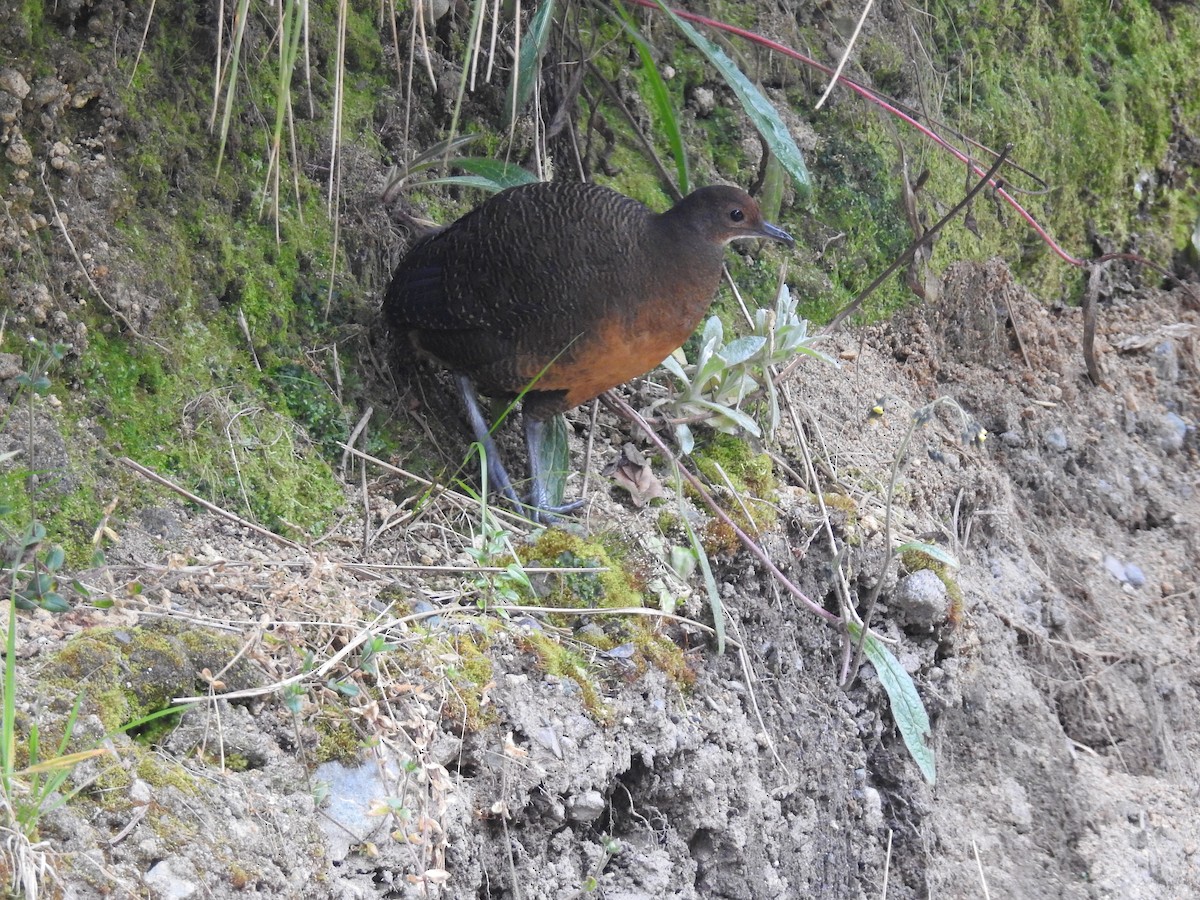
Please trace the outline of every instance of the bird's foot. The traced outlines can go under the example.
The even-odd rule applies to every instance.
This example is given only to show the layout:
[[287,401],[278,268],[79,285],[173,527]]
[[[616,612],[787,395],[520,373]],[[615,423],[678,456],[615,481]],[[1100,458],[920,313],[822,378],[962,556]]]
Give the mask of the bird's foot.
[[583,498],[558,505],[538,504],[532,496],[529,503],[521,505],[522,511],[526,513],[532,521],[538,524],[549,526],[557,524],[561,517],[575,512],[584,506],[586,502]]

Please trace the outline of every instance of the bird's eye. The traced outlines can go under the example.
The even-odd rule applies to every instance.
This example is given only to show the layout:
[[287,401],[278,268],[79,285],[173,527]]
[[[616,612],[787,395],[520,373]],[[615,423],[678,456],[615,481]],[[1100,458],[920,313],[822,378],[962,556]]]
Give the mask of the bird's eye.
[[735,222],[741,222],[745,218],[743,210],[739,208],[734,208],[730,213],[731,220]]

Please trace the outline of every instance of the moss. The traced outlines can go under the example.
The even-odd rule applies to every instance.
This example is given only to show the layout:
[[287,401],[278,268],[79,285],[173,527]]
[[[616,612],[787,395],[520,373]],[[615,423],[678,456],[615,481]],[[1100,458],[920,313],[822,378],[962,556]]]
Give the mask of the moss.
[[494,675],[492,663],[486,652],[489,642],[486,637],[474,635],[460,635],[450,639],[443,639],[446,644],[446,652],[435,656],[453,655],[458,659],[440,672],[449,685],[443,710],[443,715],[447,721],[459,725],[467,733],[475,733],[497,721],[497,713],[487,704],[486,695],[492,684]]
[[200,779],[185,767],[155,753],[139,750],[136,767],[137,777],[154,788],[172,787],[189,796],[198,796],[202,791],[202,784]]
[[[239,651],[234,638],[173,623],[155,624],[134,628],[91,628],[75,636],[47,661],[42,675],[51,693],[73,699],[82,691],[85,698],[81,713],[98,715],[107,733],[115,732],[144,717],[169,707],[174,697],[196,693],[199,668],[219,669]],[[158,731],[171,726],[167,716],[150,723],[151,733],[139,735],[145,740],[153,740]],[[232,667],[229,676],[235,685],[248,686],[253,677],[239,677],[248,665]],[[201,644],[206,654],[195,659],[188,650],[188,642]]]
[[584,658],[578,653],[568,648],[553,636],[545,632],[534,631],[524,635],[520,640],[537,655],[541,669],[548,674],[569,679],[577,685],[580,691],[584,709],[597,720],[603,723],[612,722],[613,712],[604,700],[597,680]]
[[524,565],[607,569],[596,573],[567,573],[547,576],[546,585],[536,602],[540,605],[571,607],[634,607],[643,605],[642,581],[627,566],[622,548],[615,542],[608,541],[602,536],[591,541],[560,529],[546,529],[533,544],[518,549],[518,555]]
[[[1184,247],[1188,230],[1200,211],[1200,196],[1193,178],[1176,179],[1135,203],[1138,178],[1162,167],[1172,131],[1184,131],[1200,118],[1200,72],[1193,62],[1200,54],[1200,10],[1186,4],[1161,7],[1148,0],[1133,0],[1111,8],[1083,3],[1070,3],[1071,11],[1050,10],[1035,3],[985,4],[970,9],[944,4],[933,21],[933,45],[953,59],[965,77],[959,88],[948,93],[943,116],[988,145],[1015,144],[1011,157],[1051,182],[1051,191],[1042,197],[1024,195],[1025,206],[1063,242],[1069,252],[1087,255],[1094,235],[1122,250],[1138,235],[1157,228],[1171,235],[1174,247]],[[1083,282],[1022,229],[1020,258],[1015,261],[1022,277],[1048,298],[1076,295]],[[981,238],[956,227],[936,256],[940,260],[1010,251],[1014,230],[1021,227],[1007,214],[1001,216],[978,215]],[[962,166],[934,156],[932,185],[942,197],[962,187]],[[1032,187],[1013,172],[1018,187]]]
[[[778,512],[771,500],[778,490],[770,457],[764,453],[755,453],[744,439],[721,433],[714,433],[693,452],[693,460],[701,474],[719,489],[712,494],[736,525],[749,534],[772,530],[778,524]],[[731,526],[717,518],[710,518],[701,531],[701,539],[705,549],[710,555],[733,554],[740,546],[740,540]],[[739,499],[722,500],[728,489],[723,473],[728,479]],[[694,490],[688,486],[687,492],[698,500]],[[750,510],[753,522],[743,508],[743,504]]]
[[338,761],[351,766],[359,760],[363,746],[362,738],[350,722],[329,717],[323,717],[316,722],[318,740],[314,758],[318,764],[332,761]]
[[[532,545],[517,549],[523,564],[585,568],[604,568],[603,573],[572,572],[543,576],[536,605],[570,608],[635,608],[645,605],[643,577],[627,557],[627,549],[619,537],[602,535],[592,541],[556,528],[544,531]],[[652,664],[680,684],[690,684],[693,677],[680,649],[657,632],[658,619],[637,615],[605,617],[587,621],[599,627],[579,628],[581,621],[576,615],[552,615],[549,621],[557,627],[574,629],[575,639],[605,652],[623,644],[632,644],[637,651],[628,662],[637,672]],[[566,647],[552,632],[540,632],[524,638],[537,653],[543,669],[550,674],[573,678],[584,693],[585,706],[602,720],[609,715],[593,682],[599,677],[583,657]]]

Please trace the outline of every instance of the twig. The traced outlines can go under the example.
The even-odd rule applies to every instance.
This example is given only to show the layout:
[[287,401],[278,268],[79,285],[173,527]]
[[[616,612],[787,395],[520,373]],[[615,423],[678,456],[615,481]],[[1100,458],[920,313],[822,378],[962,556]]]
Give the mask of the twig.
[[164,486],[188,500],[241,526],[249,529],[260,535],[291,549],[307,553],[306,547],[245,519],[219,506],[204,499],[148,468],[127,457],[121,457],[118,461],[150,480]]
[[1095,353],[1095,339],[1097,319],[1096,309],[1104,268],[1102,264],[1094,264],[1089,274],[1087,287],[1085,291],[1082,304],[1083,318],[1083,343],[1082,348],[1087,372],[1093,384],[1099,387],[1105,387],[1106,383]]
[[848,60],[866,19],[872,8],[873,0],[867,0],[853,32],[841,57],[836,68],[831,77],[828,85],[814,106],[814,110],[820,110],[838,82],[845,65]]

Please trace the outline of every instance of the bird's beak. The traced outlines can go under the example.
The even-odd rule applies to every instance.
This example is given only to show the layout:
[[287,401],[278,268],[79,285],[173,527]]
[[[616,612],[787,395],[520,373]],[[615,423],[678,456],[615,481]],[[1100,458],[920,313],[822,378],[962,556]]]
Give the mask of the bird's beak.
[[763,222],[760,233],[761,237],[772,239],[785,244],[790,248],[794,248],[796,242],[791,235],[777,226],[768,222]]

